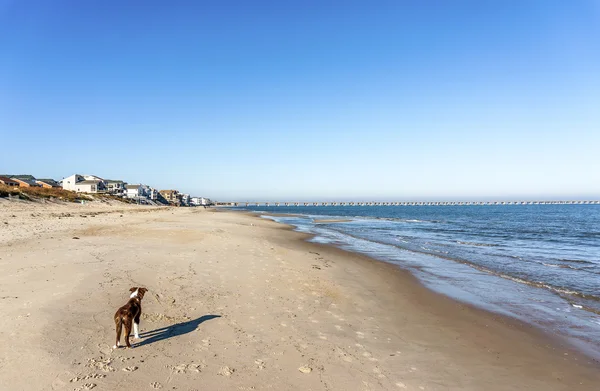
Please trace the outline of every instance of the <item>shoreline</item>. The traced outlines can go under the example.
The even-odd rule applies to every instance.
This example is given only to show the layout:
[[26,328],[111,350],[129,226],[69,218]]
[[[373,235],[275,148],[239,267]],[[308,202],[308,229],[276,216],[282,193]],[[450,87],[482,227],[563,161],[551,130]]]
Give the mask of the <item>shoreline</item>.
[[[405,268],[400,265],[370,256],[357,251],[347,250],[330,243],[311,242],[310,240],[318,236],[318,234],[297,231],[295,226],[267,218],[267,220],[279,225],[285,230],[301,235],[298,239],[306,244],[331,251],[338,251],[346,255],[359,258],[366,262],[371,262],[384,265],[391,270],[398,271],[404,274],[403,279],[408,279],[412,285],[412,289],[419,290],[421,294],[427,293],[450,301],[454,306],[467,307],[472,311],[479,311],[481,316],[486,316],[498,320],[510,327],[520,328],[540,339],[540,343],[553,346],[557,349],[562,349],[568,351],[564,354],[571,354],[578,355],[583,361],[588,360],[590,364],[600,366],[600,357],[593,351],[585,348],[585,342],[568,336],[550,332],[533,323],[523,320],[511,315],[498,312],[488,308],[455,298],[442,292],[436,291],[426,286],[409,268]],[[219,210],[230,213],[241,213],[262,220],[266,220],[261,216],[286,216],[283,214],[273,214],[266,212],[261,212],[242,210]],[[338,219],[343,222],[351,220]],[[332,222],[337,222],[337,219],[332,219]]]
[[[33,205],[17,212],[0,239],[0,293],[4,310],[0,323],[0,344],[11,347],[0,354],[0,389],[23,390],[112,390],[126,384],[133,389],[167,389],[188,390],[196,388],[252,390],[268,389],[289,390],[482,390],[535,389],[554,390],[594,390],[600,379],[599,365],[567,347],[561,347],[531,328],[461,303],[427,289],[407,271],[390,264],[324,244],[306,242],[309,234],[295,232],[293,228],[255,215],[193,208],[115,210],[92,218],[78,205],[47,208]],[[140,341],[132,340],[135,349],[110,349],[114,343],[113,312],[126,301],[131,286],[143,286],[149,289],[144,299]],[[26,376],[22,369],[36,367],[36,377]],[[9,218],[13,213],[9,207],[0,211],[0,217]],[[72,214],[65,218],[58,210]]]

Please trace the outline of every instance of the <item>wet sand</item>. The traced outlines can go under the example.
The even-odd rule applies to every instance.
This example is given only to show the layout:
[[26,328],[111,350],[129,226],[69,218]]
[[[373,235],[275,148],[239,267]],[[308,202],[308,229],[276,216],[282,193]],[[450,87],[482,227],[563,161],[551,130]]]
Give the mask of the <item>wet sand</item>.
[[[242,213],[186,208],[125,208],[70,205],[27,205],[0,200],[0,300],[4,314],[0,320],[0,390],[103,390],[126,389],[227,390],[483,390],[595,390],[600,382],[600,366],[567,346],[519,322],[476,309],[427,290],[408,273],[388,264],[328,246],[304,242],[307,237],[279,224]],[[127,301],[130,286],[144,286],[150,290],[144,299],[140,341],[134,341],[134,349],[114,349],[113,313]]]

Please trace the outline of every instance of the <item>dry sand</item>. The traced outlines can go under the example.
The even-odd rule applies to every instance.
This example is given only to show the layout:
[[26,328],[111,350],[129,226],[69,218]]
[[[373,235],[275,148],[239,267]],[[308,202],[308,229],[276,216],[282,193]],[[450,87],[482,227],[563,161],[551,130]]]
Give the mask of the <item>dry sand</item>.
[[[472,308],[426,290],[406,272],[389,265],[329,247],[304,242],[305,236],[272,222],[239,213],[197,209],[144,207],[90,204],[86,205],[37,204],[0,200],[0,390],[403,390],[598,390],[600,375],[597,364],[521,323]],[[110,349],[114,342],[113,313],[127,301],[130,286],[146,286],[149,290],[143,301],[142,339],[131,349]]]

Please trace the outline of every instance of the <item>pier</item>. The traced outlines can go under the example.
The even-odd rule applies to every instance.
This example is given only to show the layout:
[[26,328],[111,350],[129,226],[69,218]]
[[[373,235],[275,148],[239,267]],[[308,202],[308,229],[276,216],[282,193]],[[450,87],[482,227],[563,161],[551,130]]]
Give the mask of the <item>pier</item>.
[[337,206],[486,206],[509,205],[600,205],[600,200],[587,200],[555,201],[542,200],[538,201],[417,201],[387,202],[372,201],[368,202],[363,201],[355,202],[300,202],[296,201],[278,202],[242,201],[244,202],[218,202],[217,205],[222,206],[239,207],[260,206],[264,206],[268,207],[272,206],[276,207],[285,206],[283,207],[314,206],[324,207]]

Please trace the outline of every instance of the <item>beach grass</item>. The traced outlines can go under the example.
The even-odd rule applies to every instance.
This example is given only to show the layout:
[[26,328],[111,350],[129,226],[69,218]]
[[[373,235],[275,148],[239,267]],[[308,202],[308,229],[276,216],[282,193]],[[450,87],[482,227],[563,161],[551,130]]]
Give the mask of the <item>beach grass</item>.
[[93,195],[78,193],[60,188],[25,187],[12,187],[0,184],[0,197],[4,198],[9,197],[16,197],[29,200],[50,199],[54,199],[69,202],[73,202],[88,201],[96,199],[103,200],[113,200],[127,203],[131,202],[129,200],[107,194],[95,194]]

